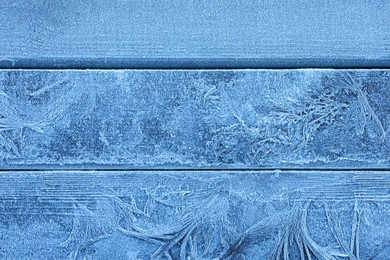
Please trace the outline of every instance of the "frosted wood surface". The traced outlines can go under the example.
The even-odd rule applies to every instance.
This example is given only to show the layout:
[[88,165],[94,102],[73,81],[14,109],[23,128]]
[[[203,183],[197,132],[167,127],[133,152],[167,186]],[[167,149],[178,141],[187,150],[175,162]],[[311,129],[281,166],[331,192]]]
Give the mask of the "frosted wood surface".
[[66,67],[93,68],[135,68],[144,67],[171,68],[198,67],[202,68],[259,67],[390,67],[390,2],[373,0],[341,1],[337,0],[325,1],[299,0],[276,1],[272,0],[258,1],[236,1],[224,0],[190,1],[170,0],[164,1],[148,0],[144,1],[68,0],[2,0],[0,4],[0,68],[37,68]]
[[183,71],[158,70],[150,71],[136,70],[98,71],[2,70],[0,74],[0,160],[2,168],[15,167],[24,168],[67,167],[162,168],[166,167],[205,168],[296,167],[300,168],[321,167],[388,167],[390,155],[388,129],[390,125],[390,74],[388,70],[245,70]]
[[[0,172],[0,224],[1,258],[9,259],[171,259],[273,259],[281,259],[287,254],[292,259],[314,259],[336,259],[340,256],[350,255],[350,259],[385,259],[389,256],[388,236],[390,229],[389,201],[390,177],[389,172],[331,172],[323,171],[301,172],[297,171],[229,172],[188,172],[184,171],[122,172],[56,171],[50,172]],[[300,252],[301,247],[308,249]]]

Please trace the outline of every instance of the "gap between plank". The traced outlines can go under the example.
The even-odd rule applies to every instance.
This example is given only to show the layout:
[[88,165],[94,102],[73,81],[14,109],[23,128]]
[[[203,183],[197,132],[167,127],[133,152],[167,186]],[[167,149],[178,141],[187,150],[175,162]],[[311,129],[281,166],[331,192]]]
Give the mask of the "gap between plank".
[[176,58],[178,59],[162,58],[125,59],[117,58],[93,58],[71,59],[43,58],[38,59],[0,58],[0,69],[44,69],[48,70],[65,69],[84,69],[88,70],[95,69],[129,69],[176,70],[235,69],[301,69],[305,68],[310,69],[325,69],[329,68],[336,69],[385,69],[390,68],[390,59],[367,59],[361,58],[339,59],[320,58],[306,59],[286,58],[280,59],[254,58],[250,59],[240,58]]
[[368,172],[372,171],[381,172],[390,172],[390,168],[144,168],[146,169],[140,168],[61,168],[47,167],[46,169],[30,168],[20,168],[0,169],[0,173],[3,172],[45,172],[49,171],[64,172],[70,171],[85,172],[103,172],[107,171],[124,172],[168,172],[172,171],[179,172],[208,172],[206,171],[215,172],[221,171],[226,172],[264,172],[271,171],[290,172],[292,171],[309,172]]

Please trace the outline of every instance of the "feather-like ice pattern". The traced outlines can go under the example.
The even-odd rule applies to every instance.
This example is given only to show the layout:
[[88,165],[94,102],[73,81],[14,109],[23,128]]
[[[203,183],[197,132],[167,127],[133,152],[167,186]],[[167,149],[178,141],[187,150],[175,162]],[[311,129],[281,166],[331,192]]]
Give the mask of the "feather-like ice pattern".
[[192,70],[174,71],[113,70],[105,71],[51,71],[47,70],[29,71],[15,71],[0,71],[0,157],[2,167],[36,168],[41,167],[54,169],[58,167],[87,168],[106,167],[113,165],[126,168],[158,167],[205,168],[254,168],[261,167],[274,168],[353,167],[364,168],[369,167],[384,168],[388,166],[390,157],[388,129],[390,122],[388,107],[390,103],[390,73],[386,70],[264,70],[196,71]]
[[0,176],[0,225],[1,257],[7,259],[68,259],[275,259],[381,259],[386,252],[390,228],[389,203],[389,176],[387,172],[363,171],[254,171],[206,171],[167,171],[128,171],[112,172],[108,171],[10,172],[2,172]]

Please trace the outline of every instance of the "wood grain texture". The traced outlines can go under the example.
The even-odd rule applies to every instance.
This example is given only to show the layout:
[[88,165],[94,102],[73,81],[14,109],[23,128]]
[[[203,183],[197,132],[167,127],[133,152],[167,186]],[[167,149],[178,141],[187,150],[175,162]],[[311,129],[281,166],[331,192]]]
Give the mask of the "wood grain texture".
[[132,70],[103,71],[4,70],[0,72],[0,164],[3,169],[15,168],[77,168],[81,167],[90,168],[250,168],[291,168],[336,167],[385,168],[389,166],[390,151],[388,129],[390,125],[390,73],[386,70],[219,70],[212,71]]
[[390,14],[390,5],[388,1],[369,0],[343,1],[334,0],[328,1],[294,0],[280,1],[268,0],[256,1],[205,0],[187,1],[174,0],[164,1],[148,0],[144,1],[132,0],[86,0],[82,1],[74,0],[2,0],[0,4],[0,68],[7,68],[153,68],[233,68],[237,67],[254,68],[288,67],[292,68],[315,67],[390,67],[390,25],[388,21]]
[[0,172],[0,256],[5,259],[109,259],[285,259],[286,255],[293,259],[337,259],[341,256],[347,256],[351,259],[384,259],[389,255],[388,238],[390,230],[390,172],[338,171],[245,171],[205,171],[165,171],[137,172],[125,171],[118,172],[102,171],[50,171],[46,172]]

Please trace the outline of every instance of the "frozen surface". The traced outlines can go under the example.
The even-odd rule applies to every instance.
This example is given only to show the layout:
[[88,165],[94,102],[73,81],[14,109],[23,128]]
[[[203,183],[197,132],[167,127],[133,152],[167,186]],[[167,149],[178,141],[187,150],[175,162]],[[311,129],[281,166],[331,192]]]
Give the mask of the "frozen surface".
[[[211,260],[316,259],[327,260],[390,259],[390,69],[390,1],[363,0],[349,1],[300,1],[160,0],[0,0],[0,259],[90,259]],[[140,68],[211,68],[232,70],[130,70]],[[327,67],[340,69],[297,69]],[[49,70],[68,67],[72,70]],[[79,68],[106,70],[73,70]]]
[[292,68],[315,67],[390,67],[390,1],[370,0],[340,1],[286,0],[282,1],[266,0],[233,1],[229,0],[161,0],[111,0],[0,0],[0,68],[50,68],[54,67],[89,68],[187,68],[288,67]]
[[132,168],[153,167],[210,168],[293,167],[297,168],[326,167],[389,167],[390,139],[388,132],[390,125],[390,72],[386,70],[248,70],[177,71],[111,70],[106,71],[44,70],[2,70],[0,76],[0,164],[3,168],[66,167]]
[[0,255],[2,259],[204,259],[286,259],[286,255],[293,259],[317,259],[385,259],[389,256],[390,210],[389,198],[390,176],[388,172],[320,171],[305,172],[293,171],[229,171],[205,172],[167,171],[137,172],[125,171],[117,172],[61,171],[57,172],[1,172],[0,177]]

